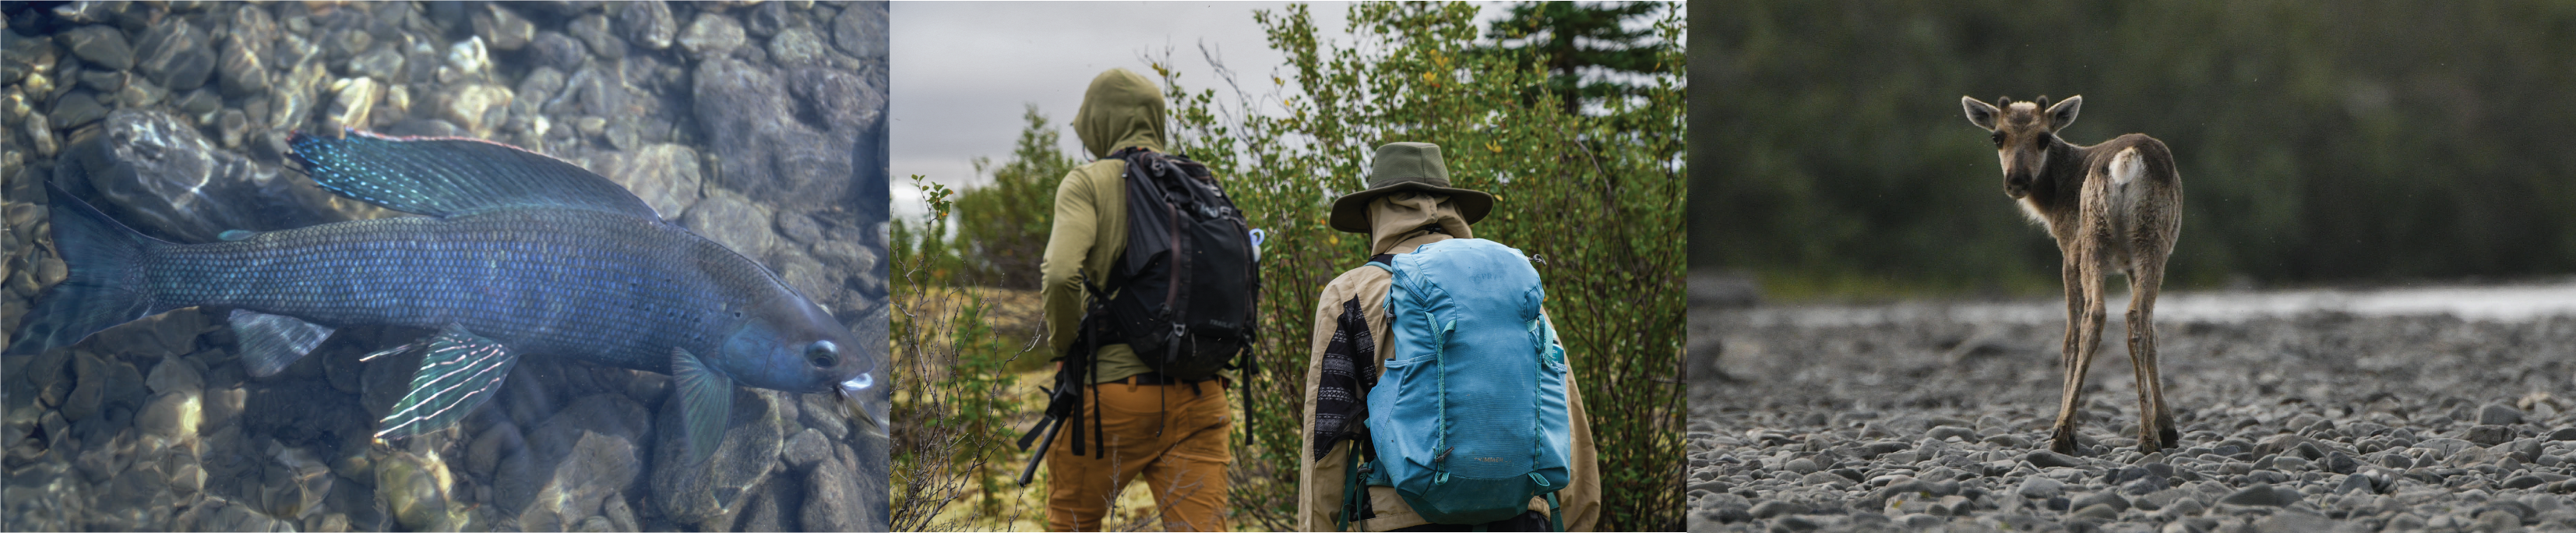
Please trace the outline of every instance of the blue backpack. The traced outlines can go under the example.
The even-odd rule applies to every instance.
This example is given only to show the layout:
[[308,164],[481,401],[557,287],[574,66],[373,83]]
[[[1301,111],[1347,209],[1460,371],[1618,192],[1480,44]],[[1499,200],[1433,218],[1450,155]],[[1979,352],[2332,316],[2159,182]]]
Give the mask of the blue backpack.
[[1539,275],[1521,251],[1484,239],[1451,239],[1421,246],[1414,252],[1370,263],[1394,274],[1386,301],[1394,354],[1385,365],[1385,375],[1367,392],[1367,427],[1375,457],[1353,471],[1349,497],[1360,497],[1358,484],[1390,486],[1424,519],[1439,524],[1483,524],[1524,514],[1532,497],[1543,497],[1551,504],[1550,521],[1561,532],[1555,493],[1570,481],[1570,421],[1566,380],[1569,369],[1554,329],[1540,313],[1544,292]]

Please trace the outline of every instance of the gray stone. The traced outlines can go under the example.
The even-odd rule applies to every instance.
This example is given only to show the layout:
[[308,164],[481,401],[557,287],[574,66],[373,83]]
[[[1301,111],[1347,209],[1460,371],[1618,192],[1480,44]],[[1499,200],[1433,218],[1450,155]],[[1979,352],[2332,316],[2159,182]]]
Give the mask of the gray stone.
[[184,19],[171,19],[149,27],[135,44],[138,54],[135,68],[156,83],[174,91],[192,90],[202,86],[217,66],[218,58],[211,47],[206,32]]
[[852,4],[833,19],[832,31],[835,44],[844,52],[863,60],[883,61],[887,54],[888,44],[887,30],[888,14],[886,4],[879,2],[858,2]]
[[660,0],[649,0],[623,4],[618,13],[621,28],[633,43],[648,49],[661,50],[672,46],[678,29],[677,20],[666,3]]
[[507,119],[509,105],[514,96],[510,89],[498,85],[484,84],[467,84],[459,86],[454,86],[439,95],[438,117],[455,124],[466,131],[468,135],[480,138],[490,138],[492,131]]
[[[679,220],[681,215],[699,202],[702,179],[700,170],[701,160],[695,151],[685,146],[674,144],[655,144],[638,151],[621,165],[605,174],[644,200],[666,219]],[[740,209],[725,207],[725,215],[741,215]]]
[[[690,464],[682,430],[657,431],[649,483],[653,501],[666,517],[682,524],[703,524],[740,510],[751,490],[766,481],[775,470],[785,437],[786,421],[781,418],[793,412],[792,405],[782,405],[784,393],[738,389],[733,404],[730,426],[717,449],[702,463]],[[665,401],[656,425],[677,429],[681,402]]]
[[2054,467],[2068,467],[2079,466],[2083,464],[2082,460],[2069,456],[2046,450],[2037,450],[2024,455],[2024,460],[2037,467],[2043,468]]
[[817,63],[827,58],[831,52],[821,35],[812,30],[800,26],[783,30],[769,40],[767,49],[772,60],[783,65],[801,65]]
[[677,43],[695,57],[703,59],[721,56],[742,45],[746,38],[744,30],[739,23],[721,14],[712,12],[702,12],[677,37]]
[[566,26],[566,33],[584,42],[591,52],[604,59],[622,59],[627,57],[627,46],[624,39],[618,37],[611,31],[611,24],[603,14],[588,14],[576,19]]
[[2553,441],[2576,441],[2576,427],[2561,427],[2549,433],[2544,440]]
[[127,70],[134,66],[135,52],[125,35],[110,26],[81,26],[63,32],[56,37],[62,45],[84,61],[115,70]]
[[2481,425],[2470,428],[2467,434],[2467,441],[2479,446],[2492,446],[2513,440],[2517,437],[2517,433],[2509,426],[2497,425]]
[[830,457],[831,453],[830,445],[820,432],[810,428],[799,431],[786,442],[783,452],[783,457],[790,466],[801,469],[813,468],[818,463]]
[[[846,105],[878,110],[883,107],[882,93],[864,86],[847,87],[847,91],[862,92],[854,103],[834,104],[831,100],[811,101],[823,109],[827,124],[811,125],[796,120],[786,83],[770,72],[737,60],[717,59],[699,64],[694,83],[695,112],[700,126],[716,151],[718,170],[712,180],[764,203],[802,211],[849,204],[866,195],[882,195],[882,187],[856,187],[864,179],[853,148],[882,121],[872,119],[863,123],[841,123],[837,117],[866,117],[828,111]],[[810,77],[817,82],[832,79],[828,75]]]
[[278,169],[216,147],[194,127],[167,113],[127,109],[110,113],[100,134],[69,148],[73,156],[61,158],[63,175],[87,176],[86,184],[66,187],[93,190],[97,199],[118,209],[118,220],[150,236],[174,242],[214,242],[217,232],[226,229],[269,231],[322,224],[348,219],[333,208],[331,196],[297,177],[282,176]]
[[106,117],[109,111],[93,94],[85,91],[75,91],[57,100],[48,121],[56,128],[67,130],[75,129]]
[[764,208],[730,192],[719,190],[689,208],[681,223],[697,233],[748,257],[764,257],[772,247],[777,245],[778,239],[766,222],[772,218]]
[[2114,514],[2129,509],[2130,505],[2129,501],[2113,492],[2106,491],[2092,493],[2075,499],[2070,503],[2073,507],[2081,509],[2098,505],[2107,506],[2111,508]]
[[1812,459],[1802,457],[1789,460],[1784,464],[1783,469],[1800,474],[1808,474],[1817,472],[1822,468]]
[[1979,438],[1975,430],[1967,427],[1949,426],[1932,427],[1925,435],[1930,439],[1941,440],[1957,437],[1962,442],[1978,442]]
[[2477,423],[2483,425],[2512,425],[2521,423],[2523,419],[2521,411],[2509,405],[2498,403],[2489,403],[2480,408],[2477,417]]
[[476,35],[483,38],[493,50],[514,51],[526,46],[534,37],[535,25],[500,3],[485,4],[485,9],[472,12],[471,19]]
[[2015,490],[2015,494],[2025,498],[2042,499],[2055,497],[2061,494],[2064,488],[2063,483],[2049,478],[2033,476],[2026,478],[2019,487]]
[[531,44],[529,56],[534,65],[562,70],[577,70],[589,56],[589,48],[579,40],[559,32],[549,30],[538,33]]
[[1754,506],[1749,511],[1754,519],[1767,519],[1784,515],[1802,514],[1809,511],[1808,507],[1802,504],[1778,500],[1768,500]]
[[2284,494],[2269,483],[2255,483],[2222,497],[2218,503],[2251,506],[2283,506],[2298,501],[2297,497]]
[[399,76],[405,73],[406,57],[392,46],[379,46],[350,60],[347,67],[351,74],[376,78],[383,80],[397,80]]

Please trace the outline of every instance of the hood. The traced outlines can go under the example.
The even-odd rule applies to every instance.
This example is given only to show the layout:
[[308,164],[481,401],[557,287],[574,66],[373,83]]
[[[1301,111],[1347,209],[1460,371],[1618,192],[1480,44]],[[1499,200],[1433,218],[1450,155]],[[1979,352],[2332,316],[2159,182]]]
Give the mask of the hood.
[[1164,143],[1166,139],[1165,100],[1154,82],[1129,70],[1117,68],[1102,73],[1092,81],[1072,124],[1084,146],[1094,158],[1105,158],[1114,151],[1128,147],[1140,146],[1159,152],[1167,152]]
[[1389,253],[1401,244],[1431,233],[1431,228],[1437,226],[1445,234],[1455,238],[1474,238],[1468,224],[1457,205],[1450,196],[1418,192],[1396,192],[1373,200],[1368,208],[1372,239],[1371,255]]

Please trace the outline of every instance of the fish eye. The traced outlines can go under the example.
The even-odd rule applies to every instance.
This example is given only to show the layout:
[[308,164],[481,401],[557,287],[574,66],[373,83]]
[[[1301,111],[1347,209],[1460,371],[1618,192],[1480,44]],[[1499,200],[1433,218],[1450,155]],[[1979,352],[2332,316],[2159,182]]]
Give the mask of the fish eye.
[[806,350],[806,354],[813,365],[819,368],[831,368],[837,360],[837,346],[829,340],[820,340],[809,345]]

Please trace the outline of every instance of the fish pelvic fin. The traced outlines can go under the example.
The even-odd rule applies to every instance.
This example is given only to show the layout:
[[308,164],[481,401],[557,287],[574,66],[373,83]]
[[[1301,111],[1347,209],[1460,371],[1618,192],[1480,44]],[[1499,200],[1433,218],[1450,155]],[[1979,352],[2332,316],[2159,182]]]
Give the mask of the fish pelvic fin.
[[495,395],[519,358],[499,342],[473,334],[459,325],[451,324],[425,341],[426,353],[415,374],[408,392],[383,418],[376,438],[400,438],[420,435],[443,429],[463,418]]
[[158,250],[173,244],[148,237],[119,223],[52,183],[47,181],[53,247],[67,266],[67,278],[46,290],[4,350],[10,354],[31,354],[73,344],[99,331],[176,307],[156,307],[141,274],[144,261]]
[[392,137],[353,130],[336,138],[296,133],[289,138],[291,156],[318,185],[337,194],[398,211],[442,217],[512,209],[580,209],[633,215],[659,221],[664,219],[636,195],[611,180],[574,164],[512,146],[471,138],[414,138]]
[[233,309],[229,316],[230,326],[236,337],[241,359],[252,377],[268,377],[280,372],[309,353],[333,332],[333,328],[311,323],[292,317],[262,313],[241,309]]
[[678,395],[675,399],[682,402],[683,429],[691,459],[689,464],[703,463],[719,446],[731,414],[734,388],[730,378],[710,367],[684,349],[675,347],[673,351],[673,371]]

